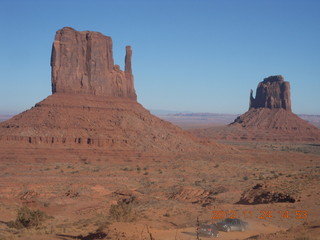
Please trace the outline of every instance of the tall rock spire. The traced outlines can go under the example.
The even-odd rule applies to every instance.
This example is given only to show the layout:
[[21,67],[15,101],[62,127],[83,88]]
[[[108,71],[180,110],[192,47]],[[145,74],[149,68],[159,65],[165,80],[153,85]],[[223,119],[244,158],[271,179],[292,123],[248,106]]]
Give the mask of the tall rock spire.
[[125,72],[131,74],[132,74],[132,68],[131,64],[132,54],[132,50],[131,46],[126,46],[126,50],[125,63]]

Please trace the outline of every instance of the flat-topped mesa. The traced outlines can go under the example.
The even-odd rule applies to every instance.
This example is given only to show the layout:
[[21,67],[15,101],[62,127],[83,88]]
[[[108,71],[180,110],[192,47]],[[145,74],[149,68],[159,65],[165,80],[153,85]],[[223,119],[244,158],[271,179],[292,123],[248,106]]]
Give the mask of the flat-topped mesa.
[[91,31],[77,31],[69,27],[65,27],[56,32],[55,38],[52,49],[51,61],[52,73],[52,93],[66,93],[85,94],[110,97],[122,97],[136,100],[137,98],[134,87],[134,79],[132,74],[131,63],[132,50],[130,46],[126,46],[125,71],[121,71],[119,66],[114,64],[112,48],[112,39],[100,33]]
[[253,97],[253,92],[251,89],[250,95],[250,99],[249,110],[253,108],[267,108],[271,109],[278,108],[282,108],[286,110],[291,112],[290,86],[290,82],[284,81],[284,78],[280,75],[275,76],[271,76],[265,79],[259,83],[256,92],[256,98]]

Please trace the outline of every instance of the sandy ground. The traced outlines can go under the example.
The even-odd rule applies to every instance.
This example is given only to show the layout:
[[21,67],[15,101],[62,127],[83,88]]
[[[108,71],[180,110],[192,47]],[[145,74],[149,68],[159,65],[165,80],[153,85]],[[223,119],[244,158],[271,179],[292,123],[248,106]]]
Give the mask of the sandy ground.
[[[222,219],[212,219],[214,215],[213,211],[236,211],[238,217],[250,223],[247,232],[220,233],[219,239],[245,239],[252,236],[277,232],[318,220],[320,212],[320,205],[319,201],[320,155],[315,152],[305,152],[301,144],[301,152],[269,147],[260,148],[255,145],[248,144],[235,146],[231,152],[221,153],[209,159],[192,156],[141,156],[104,155],[103,151],[75,149],[63,150],[20,148],[20,150],[1,146],[0,201],[0,239],[98,239],[89,234],[102,229],[110,239],[151,239],[150,232],[154,239],[196,239],[197,216],[200,223],[217,222]],[[288,194],[296,200],[293,204],[288,202],[250,205],[236,204],[244,192],[259,183],[266,184],[274,191]],[[7,223],[16,219],[18,209],[22,206],[43,211],[52,218],[45,220],[38,228],[22,229],[8,228]],[[132,208],[124,219],[115,219],[110,212],[110,207],[127,200]],[[307,211],[307,218],[296,219],[296,211]],[[289,218],[281,217],[280,211],[288,211]],[[244,211],[253,215],[244,219]],[[270,217],[266,217],[264,213],[270,211]],[[310,237],[317,237],[316,232]],[[205,235],[200,238],[206,239]],[[147,225],[150,233],[146,229]]]

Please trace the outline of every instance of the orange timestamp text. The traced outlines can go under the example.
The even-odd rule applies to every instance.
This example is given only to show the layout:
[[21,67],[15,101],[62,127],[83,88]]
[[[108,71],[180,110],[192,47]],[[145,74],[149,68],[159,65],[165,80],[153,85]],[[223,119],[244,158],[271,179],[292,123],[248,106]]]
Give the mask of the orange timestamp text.
[[250,211],[244,210],[221,210],[219,211],[215,210],[213,211],[212,212],[212,219],[222,219],[229,218],[233,219],[237,218],[245,220],[246,219],[257,219],[266,220],[274,218],[289,219],[297,219],[304,220],[308,218],[308,212],[305,210],[282,210],[278,211],[266,210],[253,211],[249,210]]

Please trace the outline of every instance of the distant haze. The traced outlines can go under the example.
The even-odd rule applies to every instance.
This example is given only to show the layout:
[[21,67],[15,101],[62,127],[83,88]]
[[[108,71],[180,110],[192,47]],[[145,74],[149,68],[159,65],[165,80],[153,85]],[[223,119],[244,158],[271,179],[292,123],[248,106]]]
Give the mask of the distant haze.
[[[241,114],[231,114],[209,113],[200,113],[184,112],[165,110],[151,110],[150,112],[155,115],[162,119],[173,123],[179,126],[188,128],[192,127],[205,127],[213,125],[225,125],[233,122],[235,118]],[[320,115],[314,115],[300,114],[298,116],[316,126],[320,129]],[[0,122],[4,121],[12,117],[14,114],[0,114]]]
[[[195,128],[199,127],[199,128],[211,126],[216,125],[225,125],[233,122],[240,114],[228,114],[208,113],[176,113],[172,114],[157,114],[157,116],[167,121],[169,121],[184,128]],[[320,115],[311,115],[303,114],[298,116],[319,128],[320,128]]]

